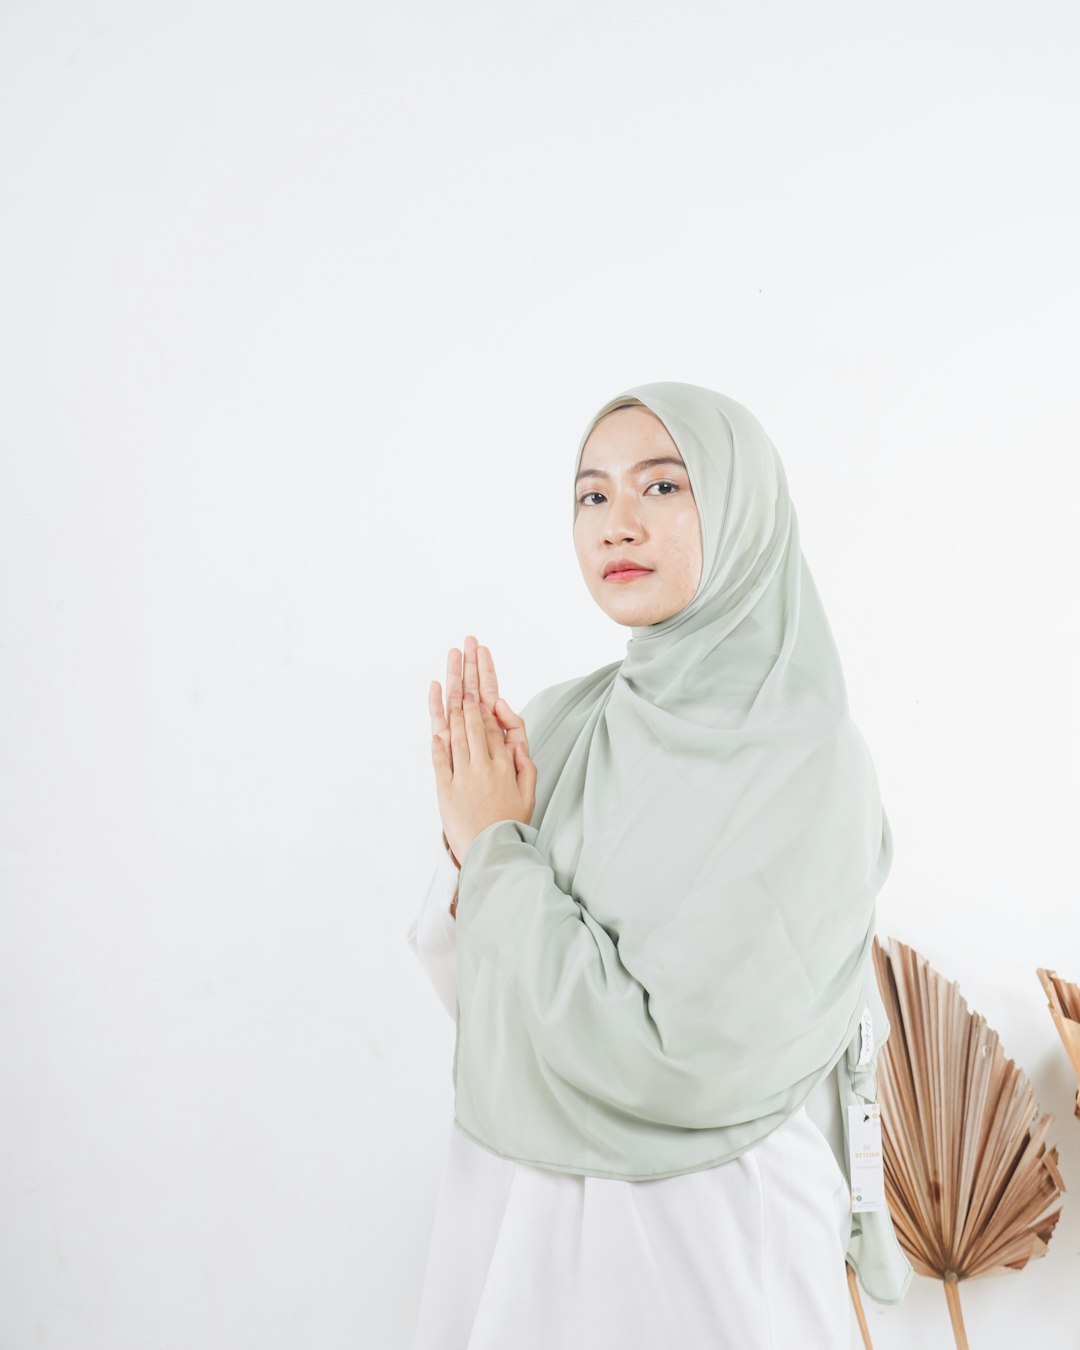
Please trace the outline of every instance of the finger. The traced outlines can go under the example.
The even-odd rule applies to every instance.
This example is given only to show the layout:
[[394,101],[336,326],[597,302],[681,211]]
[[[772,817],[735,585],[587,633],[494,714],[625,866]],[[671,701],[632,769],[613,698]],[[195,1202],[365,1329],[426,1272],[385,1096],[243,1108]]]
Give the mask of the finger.
[[524,720],[510,708],[505,699],[500,698],[494,707],[495,714],[506,733],[506,743],[519,743],[528,751],[528,740]]
[[534,801],[537,778],[537,766],[520,744],[515,747],[515,755],[518,767],[518,785],[523,789],[522,796]]
[[467,635],[464,644],[463,687],[463,697],[466,702],[479,700],[479,681],[477,661],[477,641],[474,635]]
[[432,736],[432,757],[437,789],[450,787],[453,776],[450,764],[450,760],[442,740],[437,734]]
[[437,680],[432,680],[429,685],[429,710],[433,734],[446,735],[448,745],[448,733],[449,727],[443,702],[441,687]]
[[520,744],[515,744],[512,751],[515,762],[517,788],[523,807],[528,810],[530,824],[532,815],[535,810],[537,771],[536,765],[528,756]]
[[449,715],[450,728],[451,752],[455,769],[468,765],[470,761],[470,744],[466,724],[465,711],[469,709],[475,709],[475,704],[469,704],[462,707],[452,708]]
[[494,716],[489,709],[480,704],[479,706],[488,754],[494,759],[499,754],[506,754],[508,749],[512,757],[513,751],[512,747],[508,747],[504,739],[502,730]]
[[460,708],[462,704],[462,652],[455,647],[450,649],[448,654],[446,680],[446,712],[448,717],[451,710],[455,707]]
[[432,680],[429,686],[429,709],[433,734],[439,737],[446,751],[452,770],[452,757],[449,722],[446,715],[441,688],[438,681]]
[[470,762],[474,763],[491,758],[484,721],[484,714],[477,701],[465,700],[463,707],[463,718],[466,731]]
[[480,644],[477,649],[477,660],[480,695],[480,700],[488,709],[493,709],[499,698],[498,682],[494,664],[489,648]]

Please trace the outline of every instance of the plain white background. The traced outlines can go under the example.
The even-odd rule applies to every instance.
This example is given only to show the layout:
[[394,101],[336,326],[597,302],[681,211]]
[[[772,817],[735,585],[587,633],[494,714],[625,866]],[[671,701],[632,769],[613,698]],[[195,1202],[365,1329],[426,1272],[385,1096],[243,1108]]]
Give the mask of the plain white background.
[[[716,387],[754,410],[785,460],[808,557],[844,659],[852,712],[874,754],[895,838],[895,867],[879,902],[879,933],[912,943],[984,1014],[1030,1077],[1070,1190],[1048,1254],[1023,1271],[961,1288],[972,1345],[1068,1344],[1080,1317],[1080,1123],[1072,1114],[1075,1081],[1034,972],[1042,964],[1078,980],[1076,557],[1080,20],[1072,3],[553,3],[543,4],[24,3],[0,9],[0,437],[0,887],[0,1347],[4,1350],[407,1350],[451,1111],[452,1027],[402,938],[434,865],[439,829],[430,761],[426,687],[467,632],[491,646],[509,702],[620,657],[628,636],[593,605],[578,571],[570,534],[573,454],[589,416],[635,382],[674,378]],[[942,1286],[920,1278],[896,1310],[866,1302],[877,1350],[952,1346]]]

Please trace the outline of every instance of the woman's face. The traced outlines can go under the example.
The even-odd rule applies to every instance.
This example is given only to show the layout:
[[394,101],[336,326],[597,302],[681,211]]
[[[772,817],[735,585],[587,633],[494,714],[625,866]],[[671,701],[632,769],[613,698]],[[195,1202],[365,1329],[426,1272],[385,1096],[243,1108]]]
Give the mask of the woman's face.
[[[700,582],[702,563],[700,523],[686,468],[675,444],[660,419],[641,405],[629,405],[610,412],[596,424],[583,447],[575,493],[574,544],[586,585],[599,606],[616,622],[627,627],[655,624],[683,609],[693,597]],[[616,573],[603,574],[611,564],[626,560],[648,570],[617,579]],[[662,458],[664,463],[641,463]]]

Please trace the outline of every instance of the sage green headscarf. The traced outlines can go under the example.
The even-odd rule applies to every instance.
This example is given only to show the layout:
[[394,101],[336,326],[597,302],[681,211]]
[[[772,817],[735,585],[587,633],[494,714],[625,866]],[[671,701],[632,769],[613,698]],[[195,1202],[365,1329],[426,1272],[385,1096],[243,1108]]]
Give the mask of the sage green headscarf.
[[741,1155],[790,1118],[857,1040],[861,1014],[871,998],[875,900],[891,866],[891,837],[870,755],[849,714],[841,662],[816,588],[801,551],[796,515],[777,450],[751,413],[732,399],[696,385],[666,382],[636,386],[604,404],[584,430],[568,485],[578,469],[585,441],[600,416],[625,403],[641,403],[661,418],[685,462],[700,518],[704,566],[697,591],[687,606],[659,623],[632,628],[624,659],[539,692],[523,709],[531,756],[539,771],[532,823],[496,821],[471,841],[462,860],[457,911],[458,1012],[453,1071],[457,1128],[492,1152],[530,1165],[598,1177],[650,1180],[710,1167]]

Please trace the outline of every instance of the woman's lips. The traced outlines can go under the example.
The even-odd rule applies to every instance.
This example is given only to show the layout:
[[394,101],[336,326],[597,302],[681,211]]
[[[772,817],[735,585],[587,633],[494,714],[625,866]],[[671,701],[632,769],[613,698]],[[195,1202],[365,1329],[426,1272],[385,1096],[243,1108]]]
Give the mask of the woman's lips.
[[652,574],[652,569],[638,569],[621,569],[610,572],[602,579],[606,582],[625,583]]

